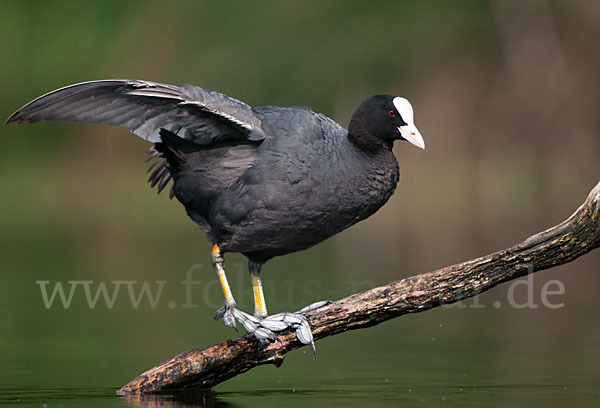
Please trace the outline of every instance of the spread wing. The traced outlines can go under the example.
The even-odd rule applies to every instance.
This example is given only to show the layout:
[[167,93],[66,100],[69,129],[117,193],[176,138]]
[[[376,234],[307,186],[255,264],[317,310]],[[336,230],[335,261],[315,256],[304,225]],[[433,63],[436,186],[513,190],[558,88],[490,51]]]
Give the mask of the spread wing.
[[189,85],[177,86],[140,80],[101,80],[75,84],[53,91],[30,102],[19,109],[8,118],[5,124],[54,120],[97,122],[124,127],[140,137],[154,143],[160,141],[160,128],[167,129],[182,138],[201,145],[207,145],[226,140],[245,140],[258,142],[265,139],[260,120],[254,114],[251,107],[238,100],[212,90]]

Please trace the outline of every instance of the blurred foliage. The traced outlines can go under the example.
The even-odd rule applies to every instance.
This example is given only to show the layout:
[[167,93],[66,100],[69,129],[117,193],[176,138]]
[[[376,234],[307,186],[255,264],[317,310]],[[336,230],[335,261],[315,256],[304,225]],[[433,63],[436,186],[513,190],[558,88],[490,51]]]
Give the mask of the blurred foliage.
[[[112,1],[3,1],[0,6],[1,89],[0,110],[4,117],[29,100],[61,86],[92,79],[137,78],[176,84],[189,83],[218,90],[253,105],[307,105],[345,125],[360,102],[371,94],[388,93],[408,97],[415,107],[416,121],[428,145],[424,153],[401,143],[395,146],[403,177],[394,198],[376,215],[314,249],[271,261],[264,270],[271,311],[291,310],[320,298],[336,298],[371,286],[429,270],[505,247],[568,216],[597,181],[600,171],[600,3],[592,1],[304,1],[300,2]],[[208,245],[178,203],[157,195],[145,184],[145,141],[109,126],[59,123],[1,127],[4,156],[0,162],[0,260],[3,282],[0,292],[1,358],[18,375],[0,377],[7,387],[117,386],[158,360],[187,348],[207,345],[234,334],[209,321],[220,296],[217,289],[202,291],[214,282],[209,266],[199,268],[196,296],[207,296],[197,309],[132,307],[121,298],[112,309],[89,309],[80,295],[69,310],[44,308],[36,281],[99,280],[168,280],[164,299],[181,299],[180,283],[191,266],[208,262]],[[493,301],[507,299],[507,284],[481,296],[486,308],[444,309],[402,319],[368,330],[318,342],[321,360],[315,363],[303,353],[292,354],[283,369],[262,368],[222,386],[226,389],[325,388],[343,383],[363,385],[371,379],[393,379],[384,392],[403,391],[415,384],[561,384],[569,382],[597,390],[598,362],[597,294],[599,254],[592,254],[575,263],[535,276],[536,293],[549,279],[560,279],[565,284],[564,309],[492,309]],[[232,256],[229,262],[234,289],[246,308],[252,307],[249,283],[240,257]],[[382,389],[366,388],[368,396]]]

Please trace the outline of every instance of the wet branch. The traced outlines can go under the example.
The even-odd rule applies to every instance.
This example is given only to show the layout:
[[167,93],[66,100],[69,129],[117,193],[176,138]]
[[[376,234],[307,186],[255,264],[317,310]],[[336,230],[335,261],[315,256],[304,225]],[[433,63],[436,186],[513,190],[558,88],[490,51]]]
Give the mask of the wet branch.
[[[501,283],[535,272],[567,263],[600,246],[600,183],[598,183],[581,206],[564,222],[528,238],[522,242],[507,249],[441,269],[404,279],[338,300],[324,307],[306,314],[312,328],[315,340],[347,331],[376,325],[384,321],[409,313],[420,312],[435,307],[460,301],[481,293]],[[282,365],[286,353],[303,345],[296,339],[295,331],[289,330],[279,334],[282,343],[274,343],[265,349],[260,349],[257,341],[251,335],[235,340],[228,340],[206,348],[186,351],[145,372],[118,390],[117,394],[157,392],[178,389],[209,388],[260,365],[267,364]]]

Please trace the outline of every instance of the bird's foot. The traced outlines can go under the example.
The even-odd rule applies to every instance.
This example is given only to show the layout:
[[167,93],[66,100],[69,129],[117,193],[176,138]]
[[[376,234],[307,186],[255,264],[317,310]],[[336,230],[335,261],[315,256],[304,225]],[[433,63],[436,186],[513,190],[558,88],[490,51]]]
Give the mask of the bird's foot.
[[309,323],[305,316],[299,313],[293,313],[283,312],[262,318],[259,323],[261,327],[269,330],[272,332],[278,332],[290,328],[295,329],[298,340],[302,343],[310,346],[313,352],[314,357],[316,360],[316,350],[312,333]]
[[318,309],[332,302],[329,300],[324,300],[313,303],[301,309],[295,313],[288,313],[286,312],[264,317],[260,322],[260,326],[273,332],[281,331],[290,328],[295,329],[298,340],[302,343],[310,346],[313,352],[314,357],[316,360],[316,350],[312,333],[309,323],[303,313]]
[[224,306],[218,309],[214,317],[215,320],[223,319],[225,326],[235,329],[237,331],[236,321],[240,323],[248,333],[252,334],[263,344],[267,344],[275,341],[279,341],[278,337],[270,330],[261,326],[261,319],[252,315],[247,314],[238,308],[236,304]]
[[296,313],[291,313],[285,312],[272,315],[262,318],[250,315],[242,311],[235,305],[225,306],[218,309],[215,316],[215,320],[223,318],[225,325],[237,330],[236,325],[236,321],[240,323],[248,333],[253,335],[264,345],[269,344],[274,341],[280,341],[275,333],[285,330],[289,328],[295,329],[298,340],[302,343],[310,346],[316,360],[316,350],[311,329],[307,319],[302,313],[321,307],[331,302],[327,301],[320,301],[312,304],[302,309]]

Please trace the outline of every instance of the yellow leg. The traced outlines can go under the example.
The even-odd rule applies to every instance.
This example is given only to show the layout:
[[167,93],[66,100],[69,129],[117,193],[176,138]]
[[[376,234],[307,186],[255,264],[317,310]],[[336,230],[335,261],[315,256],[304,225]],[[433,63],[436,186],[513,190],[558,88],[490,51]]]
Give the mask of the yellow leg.
[[236,305],[235,301],[225,273],[223,256],[221,256],[220,249],[216,243],[213,247],[211,254],[211,263],[212,263],[218,278],[225,301],[226,306]]
[[263,318],[266,317],[268,314],[261,281],[260,272],[262,264],[251,261],[249,263],[249,269],[252,281],[255,307],[254,316]]

